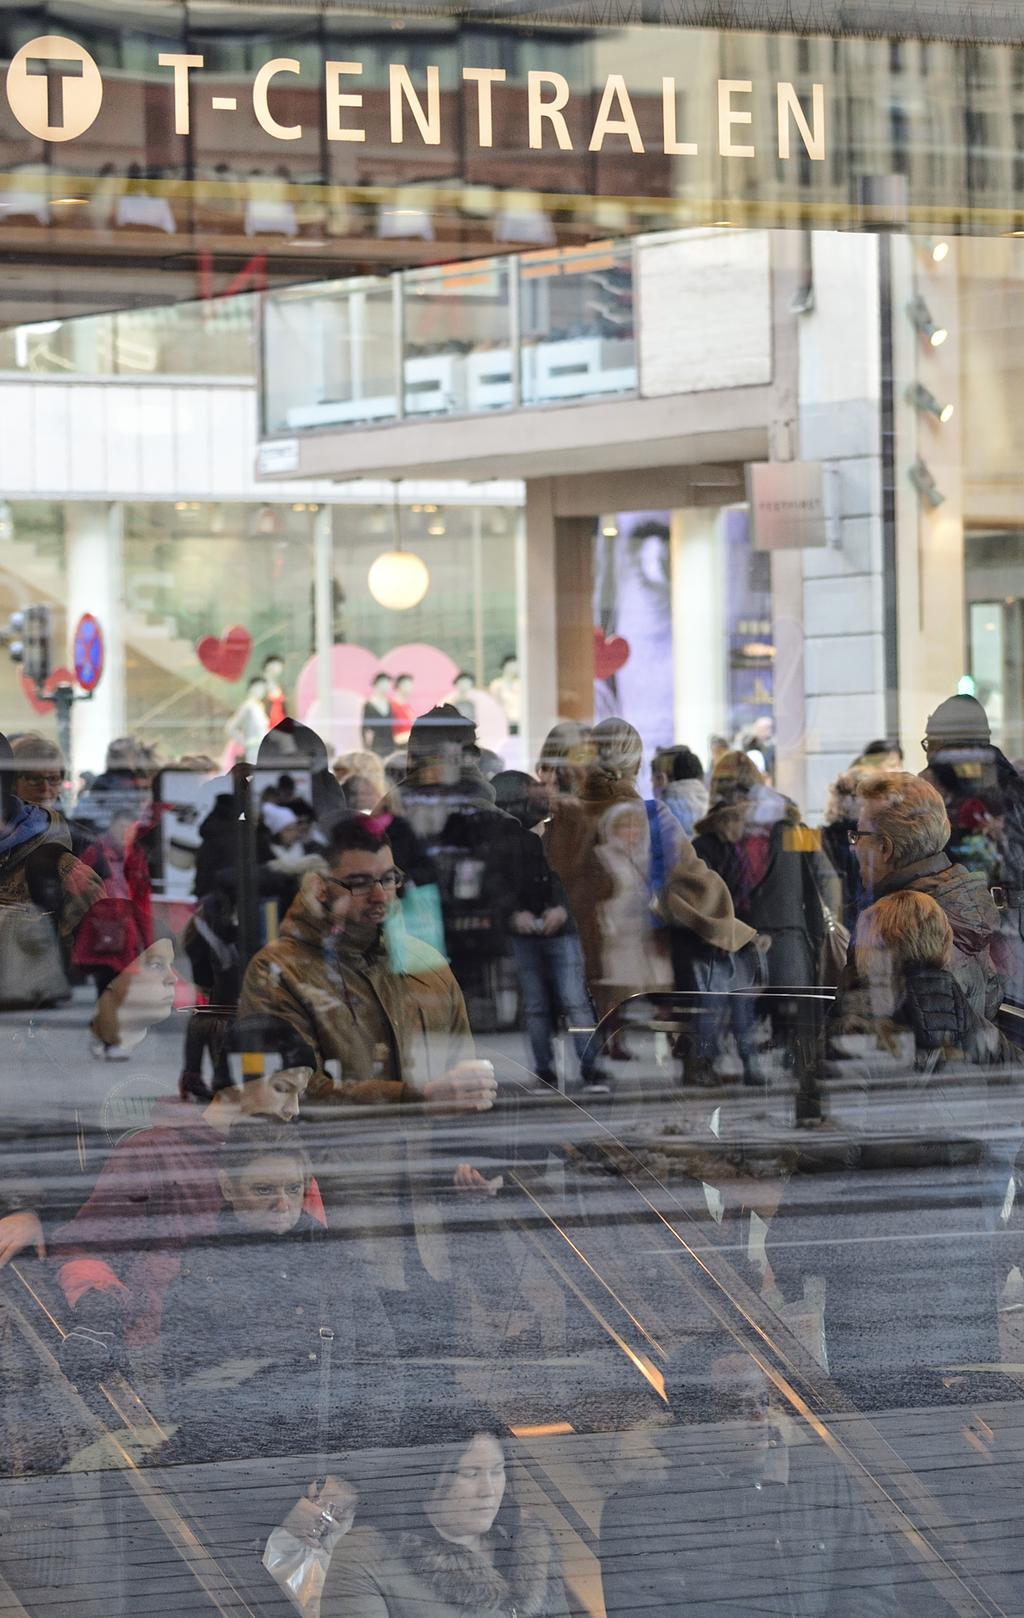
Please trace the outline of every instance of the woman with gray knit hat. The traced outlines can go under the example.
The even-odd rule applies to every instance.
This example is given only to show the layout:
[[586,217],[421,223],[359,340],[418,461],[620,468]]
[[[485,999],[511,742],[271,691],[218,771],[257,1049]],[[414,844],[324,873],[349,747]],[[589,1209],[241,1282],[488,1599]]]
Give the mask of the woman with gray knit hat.
[[999,748],[992,743],[988,717],[982,704],[969,694],[957,694],[943,701],[928,718],[922,743],[928,762],[921,776],[941,793],[949,817],[951,833],[946,852],[954,863],[983,876],[1001,912],[1002,927],[992,951],[1008,999],[1024,1004],[1024,780]]

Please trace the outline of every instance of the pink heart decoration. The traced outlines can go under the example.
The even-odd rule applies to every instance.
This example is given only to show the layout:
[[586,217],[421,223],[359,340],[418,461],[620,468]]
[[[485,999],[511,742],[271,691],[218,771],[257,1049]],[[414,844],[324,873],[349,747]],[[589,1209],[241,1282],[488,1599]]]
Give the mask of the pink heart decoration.
[[594,627],[594,670],[596,679],[605,680],[610,678],[625,666],[631,656],[631,647],[626,639],[618,635],[606,636],[602,628]]
[[[424,712],[443,700],[452,690],[458,666],[448,655],[435,647],[420,643],[403,644],[379,656],[358,644],[335,644],[331,652],[331,686],[336,696],[347,693],[357,698],[360,707],[369,694],[376,674],[384,672],[393,677],[406,672],[413,675],[413,703],[417,712]],[[296,688],[296,710],[302,716],[317,698],[318,662],[313,656],[300,672]]]
[[[346,643],[333,646],[331,656],[332,714],[331,735],[320,724],[318,697],[318,658],[312,657],[303,668],[296,683],[296,716],[323,735],[333,753],[362,748],[361,725],[362,708],[378,671],[394,676],[404,673],[413,675],[412,705],[417,716],[442,702],[451,692],[459,666],[446,652],[424,643],[408,643],[378,655],[360,646]],[[501,751],[508,734],[507,719],[498,701],[486,691],[474,692],[480,745]]]
[[244,672],[252,651],[252,637],[244,626],[235,626],[225,630],[221,638],[210,636],[203,637],[196,646],[197,656],[202,666],[210,673],[230,683],[236,682]]
[[[44,716],[53,712],[53,704],[42,700],[37,696],[34,683],[23,672],[20,676],[20,681],[23,692],[30,705],[37,714]],[[51,672],[43,688],[45,693],[52,693],[60,683],[78,686],[74,672],[62,666]]]

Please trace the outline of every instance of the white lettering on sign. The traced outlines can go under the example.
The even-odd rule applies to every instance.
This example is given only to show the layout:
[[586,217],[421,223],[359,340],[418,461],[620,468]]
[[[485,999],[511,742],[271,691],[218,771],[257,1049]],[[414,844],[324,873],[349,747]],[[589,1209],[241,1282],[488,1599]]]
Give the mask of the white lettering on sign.
[[390,116],[391,140],[393,144],[404,144],[404,107],[407,102],[425,145],[440,145],[441,138],[440,74],[437,66],[427,66],[427,106],[425,110],[407,68],[400,64],[391,64],[389,70]]
[[[633,153],[643,153],[645,149],[623,75],[613,74],[608,76],[596,118],[589,147],[590,151],[602,151],[606,134],[611,133],[626,135]],[[612,117],[613,104],[619,108],[619,117]]]
[[[37,139],[54,142],[74,140],[93,126],[103,99],[103,78],[91,54],[71,39],[46,34],[23,45],[7,68],[7,97],[18,124]],[[624,141],[635,155],[658,151],[672,157],[697,157],[701,147],[696,139],[681,139],[678,80],[668,75],[661,79],[661,139],[641,136],[636,96],[621,73],[611,73],[605,79],[587,137],[581,130],[580,138],[589,152],[602,153],[610,141]],[[389,63],[386,121],[391,145],[440,146],[446,133],[439,66],[429,65],[415,76],[404,63]],[[576,151],[566,115],[573,103],[589,115],[597,87],[574,92],[564,74],[531,69],[525,86],[527,144],[531,150]],[[774,147],[783,162],[805,153],[813,162],[826,160],[826,109],[824,85],[811,86],[810,106],[789,80],[775,83]],[[365,92],[342,86],[365,73],[362,61],[325,61],[323,95],[326,140],[365,143]],[[752,80],[717,79],[711,117],[717,121],[717,151],[724,158],[750,159],[756,156]],[[274,57],[258,67],[251,84],[251,109],[261,130],[274,141],[295,142],[305,135],[302,123],[284,124],[270,110],[279,77],[287,74],[302,88],[302,64],[295,57]],[[506,69],[470,66],[461,69],[461,90],[470,99],[469,128],[475,101],[476,140],[481,149],[493,149],[496,98],[521,94],[521,87],[509,85]],[[202,54],[164,50],[156,56],[158,67],[170,70],[175,134],[191,134],[193,101],[206,60]],[[237,114],[241,101],[237,95],[211,94],[209,105],[216,112]],[[447,115],[461,124],[462,109]],[[739,139],[739,130],[749,131],[748,140]],[[506,100],[506,110],[522,104]],[[454,141],[459,129],[447,131]],[[652,99],[645,90],[643,106]]]
[[190,70],[203,68],[205,58],[200,54],[160,53],[158,57],[158,66],[171,67],[173,71],[174,105],[174,126],[176,134],[185,135],[190,134],[190,108],[189,75]]
[[734,144],[732,137],[733,125],[752,125],[752,112],[747,109],[735,109],[732,97],[737,94],[749,95],[753,90],[752,80],[719,80],[718,89],[719,155],[728,157],[753,158],[756,154],[754,145]]
[[[562,74],[530,71],[528,75],[528,104],[529,146],[533,149],[543,148],[543,122],[548,121],[554,130],[559,149],[573,151],[572,142],[562,110],[568,104],[570,93],[568,82]],[[542,98],[542,92],[546,86],[554,89],[554,97],[546,100]]]
[[339,87],[342,76],[360,76],[363,71],[362,63],[346,61],[339,62],[327,61],[326,66],[326,131],[328,140],[347,142],[365,142],[365,129],[343,126],[341,122],[341,112],[343,108],[361,108],[363,101],[362,93],[342,92]]
[[780,159],[790,159],[790,119],[795,122],[809,157],[815,161],[825,161],[825,129],[824,86],[817,82],[812,89],[812,126],[808,125],[803,109],[793,85],[787,82],[780,82],[777,86],[778,152]]
[[663,149],[666,155],[678,155],[697,156],[699,151],[698,144],[691,142],[680,142],[677,137],[677,87],[675,78],[666,77],[662,79],[663,93]]
[[493,147],[492,88],[493,84],[505,81],[507,76],[505,69],[491,69],[467,67],[463,69],[463,79],[468,82],[476,82],[478,97],[478,141],[481,148]]
[[279,73],[300,74],[301,62],[292,58],[275,58],[261,66],[256,75],[253,86],[253,106],[257,120],[266,133],[279,140],[290,141],[301,139],[303,131],[301,125],[284,126],[275,119],[269,110],[268,93],[271,82]]

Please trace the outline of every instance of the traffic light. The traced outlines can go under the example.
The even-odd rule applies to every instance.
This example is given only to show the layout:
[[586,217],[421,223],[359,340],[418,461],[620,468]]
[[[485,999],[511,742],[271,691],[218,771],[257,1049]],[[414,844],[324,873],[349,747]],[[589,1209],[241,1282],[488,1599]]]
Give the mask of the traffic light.
[[14,663],[20,664],[24,673],[38,689],[45,683],[51,671],[51,610],[45,605],[33,605],[10,615],[6,632],[2,638],[7,642],[9,655]]
[[7,628],[2,637],[7,646],[10,658],[16,664],[22,664],[24,656],[24,646],[23,639],[25,620],[25,614],[21,610],[10,613]]
[[51,613],[49,607],[40,604],[28,607],[25,614],[23,670],[37,687],[44,685],[51,671]]

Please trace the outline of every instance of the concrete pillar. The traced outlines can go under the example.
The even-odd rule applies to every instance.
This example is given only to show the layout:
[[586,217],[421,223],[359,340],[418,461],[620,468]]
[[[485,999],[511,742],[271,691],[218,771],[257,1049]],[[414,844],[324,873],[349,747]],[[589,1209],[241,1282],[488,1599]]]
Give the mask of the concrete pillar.
[[706,761],[710,735],[727,731],[725,603],[722,537],[720,530],[720,510],[716,506],[673,511],[670,529],[672,630],[674,685],[674,739],[691,747]]
[[[127,705],[124,620],[123,508],[117,502],[69,502],[65,507],[65,532],[67,587],[68,663],[71,667],[71,640],[80,615],[88,611],[98,619],[103,633],[105,653],[104,672],[91,700],[75,704],[72,719],[72,780],[84,768],[98,773],[104,767],[107,744],[127,731]],[[54,661],[64,661],[56,652]]]
[[556,531],[552,480],[540,479],[527,482],[525,511],[520,517],[516,536],[517,646],[521,670],[522,702],[522,732],[526,758],[531,768],[543,739],[558,714]]
[[333,674],[332,663],[334,602],[333,527],[335,508],[329,505],[321,505],[314,517],[314,598],[315,648],[317,660],[317,701],[318,715],[316,729],[326,744],[331,760],[339,748],[333,732]]
[[[882,309],[879,237],[848,232],[815,231],[812,242],[813,306],[797,317],[799,364],[799,436],[794,452],[798,459],[821,462],[837,473],[838,545],[772,554],[772,586],[776,644],[776,705],[780,785],[796,799],[810,824],[817,824],[825,807],[830,784],[871,739],[884,737],[887,728],[885,516],[883,494],[882,421]],[[803,730],[803,759],[788,757]]]

